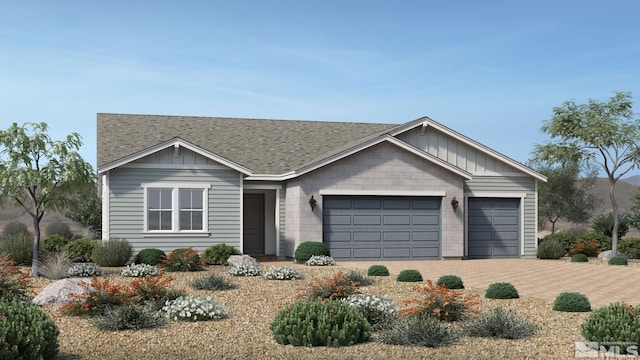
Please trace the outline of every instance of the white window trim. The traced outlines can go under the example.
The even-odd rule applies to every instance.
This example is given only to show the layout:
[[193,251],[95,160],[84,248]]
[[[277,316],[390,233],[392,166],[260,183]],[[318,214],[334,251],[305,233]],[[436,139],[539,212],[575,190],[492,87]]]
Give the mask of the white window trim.
[[[211,183],[175,183],[160,182],[156,183],[142,183],[141,186],[143,188],[144,224],[143,234],[148,235],[174,235],[183,234],[187,235],[202,234],[208,234],[208,213],[209,201],[208,192],[211,187]],[[172,190],[172,230],[148,230],[148,201],[147,196],[149,188],[163,188]],[[179,230],[179,189],[203,189],[203,230]]]

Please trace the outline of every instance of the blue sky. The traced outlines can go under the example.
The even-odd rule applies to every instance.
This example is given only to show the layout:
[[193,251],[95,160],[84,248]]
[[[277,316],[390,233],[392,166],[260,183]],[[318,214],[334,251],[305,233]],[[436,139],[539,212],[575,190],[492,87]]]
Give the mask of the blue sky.
[[425,115],[520,162],[527,162],[535,145],[549,140],[539,131],[543,120],[550,118],[552,108],[572,99],[582,103],[591,98],[605,101],[616,91],[628,91],[640,100],[640,21],[640,2],[631,0],[503,1],[301,1],[7,1],[0,3],[0,127],[5,129],[13,122],[47,122],[53,138],[60,139],[75,131],[85,140],[80,154],[95,167],[96,159],[96,112],[368,122],[403,123]]

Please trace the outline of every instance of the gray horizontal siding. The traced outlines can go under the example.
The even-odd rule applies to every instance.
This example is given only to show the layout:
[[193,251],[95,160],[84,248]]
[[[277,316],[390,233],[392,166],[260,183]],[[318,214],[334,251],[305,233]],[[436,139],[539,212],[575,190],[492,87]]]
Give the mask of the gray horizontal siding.
[[530,177],[488,177],[475,177],[471,180],[465,183],[465,194],[500,193],[506,194],[513,193],[525,193],[526,197],[522,203],[524,214],[523,223],[524,249],[525,256],[535,256],[536,252],[536,239],[537,235],[536,212],[536,180]]
[[[176,248],[192,246],[197,250],[201,251],[212,245],[222,243],[240,248],[241,223],[240,200],[240,176],[235,170],[182,170],[138,168],[121,168],[110,171],[109,176],[110,191],[109,195],[110,211],[109,215],[110,237],[126,238],[133,246],[136,252],[145,248],[158,248],[165,251],[170,251]],[[144,235],[144,191],[140,184],[152,182],[183,183],[202,183],[211,184],[208,193],[209,206],[208,211],[208,222],[209,232],[208,236],[197,235],[191,236],[179,234],[173,235]]]

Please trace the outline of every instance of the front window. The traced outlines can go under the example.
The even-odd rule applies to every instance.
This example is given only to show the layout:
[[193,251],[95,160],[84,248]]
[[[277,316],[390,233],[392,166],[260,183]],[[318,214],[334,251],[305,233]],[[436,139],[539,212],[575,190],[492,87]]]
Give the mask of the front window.
[[171,186],[156,184],[143,184],[145,191],[145,202],[146,206],[145,227],[146,231],[151,232],[166,232],[170,233],[183,232],[207,232],[206,216],[207,200],[207,188],[205,185],[199,186]]

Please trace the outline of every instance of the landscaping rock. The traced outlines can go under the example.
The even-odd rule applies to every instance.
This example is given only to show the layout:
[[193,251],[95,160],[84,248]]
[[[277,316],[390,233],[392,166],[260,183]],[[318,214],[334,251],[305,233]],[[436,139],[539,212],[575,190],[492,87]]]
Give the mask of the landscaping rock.
[[44,287],[42,290],[32,301],[35,305],[63,305],[71,302],[73,300],[69,298],[69,294],[83,294],[87,292],[88,289],[79,284],[82,282],[87,283],[91,280],[80,278],[67,278],[52,283]]
[[248,255],[231,255],[228,259],[228,265],[233,266],[237,266],[241,264],[253,264],[258,265],[258,263],[256,259]]
[[[613,250],[608,250],[601,252],[598,256],[598,260],[608,261],[612,256],[613,258],[612,251]],[[617,253],[618,255],[616,256],[622,256],[624,257],[625,255],[619,252]]]

